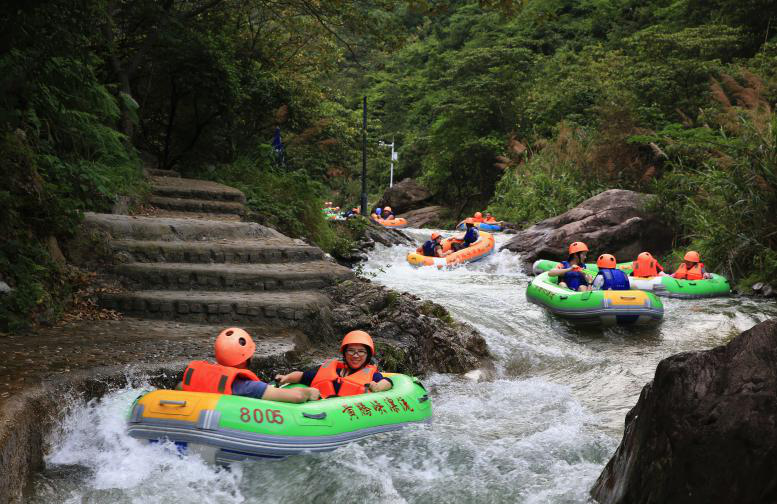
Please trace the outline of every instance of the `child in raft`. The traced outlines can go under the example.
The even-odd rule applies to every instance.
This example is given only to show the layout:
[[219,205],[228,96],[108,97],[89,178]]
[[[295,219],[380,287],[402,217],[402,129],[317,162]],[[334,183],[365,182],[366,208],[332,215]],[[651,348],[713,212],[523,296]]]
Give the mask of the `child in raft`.
[[250,335],[244,329],[233,327],[222,331],[216,338],[215,349],[216,364],[205,361],[193,361],[187,366],[183,380],[176,388],[184,391],[229,394],[280,402],[299,403],[319,399],[320,394],[318,390],[311,387],[288,389],[280,389],[264,383],[248,368],[256,347]]
[[641,278],[649,278],[659,276],[668,276],[664,271],[664,269],[652,255],[648,252],[643,252],[638,255],[637,259],[632,262],[632,271],[631,276]]
[[427,241],[420,247],[420,251],[424,256],[431,257],[445,257],[451,253],[452,253],[452,249],[444,253],[441,241],[442,243],[442,235],[434,231],[431,235],[431,239]]
[[602,254],[597,260],[597,267],[600,269],[592,284],[593,290],[630,290],[630,283],[628,278],[624,272],[618,269],[615,257],[610,254]]
[[342,360],[334,358],[326,361],[321,366],[303,371],[295,371],[284,375],[280,374],[275,377],[279,384],[288,384],[301,383],[316,388],[320,393],[322,398],[333,396],[349,396],[363,394],[367,392],[379,392],[391,389],[393,385],[392,381],[381,374],[375,365],[370,363],[374,354],[374,344],[369,334],[360,330],[354,330],[345,335],[340,346]]
[[583,272],[586,257],[589,250],[586,244],[582,242],[573,242],[568,249],[568,259],[560,263],[556,268],[548,272],[549,277],[559,277],[559,286],[567,288],[574,291],[578,291],[582,292],[591,290],[592,277]]
[[708,279],[712,277],[710,274],[705,271],[704,264],[701,262],[699,253],[695,251],[688,251],[684,257],[684,262],[680,264],[677,271],[671,276],[678,279],[695,280]]
[[381,220],[382,209],[377,207],[371,215],[371,219],[375,222],[377,222]]

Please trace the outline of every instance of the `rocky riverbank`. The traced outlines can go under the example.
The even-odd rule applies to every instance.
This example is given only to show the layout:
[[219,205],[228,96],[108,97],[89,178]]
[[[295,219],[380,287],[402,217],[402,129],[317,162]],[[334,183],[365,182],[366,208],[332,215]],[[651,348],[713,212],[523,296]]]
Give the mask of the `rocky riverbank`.
[[[148,378],[156,386],[173,386],[180,378],[188,360],[212,358],[214,336],[225,326],[244,326],[257,342],[257,353],[251,368],[267,381],[277,373],[312,365],[338,353],[341,336],[352,329],[365,329],[374,336],[378,350],[376,357],[383,370],[421,375],[430,371],[462,373],[490,363],[485,341],[473,327],[455,322],[444,307],[355,278],[351,271],[327,259],[321,250],[255,223],[239,221],[245,213],[242,193],[226,186],[166,176],[151,178],[157,189],[151,200],[156,207],[143,216],[88,214],[81,234],[64,249],[70,261],[97,271],[97,281],[110,287],[97,289],[98,303],[121,319],[117,320],[86,320],[36,330],[33,334],[0,334],[0,422],[0,503],[18,500],[29,475],[40,467],[46,434],[64,405],[62,397],[98,397],[107,387],[122,385],[134,376]],[[412,242],[399,231],[369,226],[365,242],[391,244]]]

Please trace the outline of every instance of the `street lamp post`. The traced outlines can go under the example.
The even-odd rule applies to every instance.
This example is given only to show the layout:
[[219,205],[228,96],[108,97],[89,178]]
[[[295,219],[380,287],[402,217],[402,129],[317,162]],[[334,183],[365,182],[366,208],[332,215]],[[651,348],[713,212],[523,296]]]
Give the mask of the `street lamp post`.
[[392,142],[389,144],[383,142],[379,142],[381,146],[386,146],[391,148],[390,174],[390,187],[393,187],[394,162],[398,160],[398,153],[394,149],[395,145],[394,138],[392,135]]

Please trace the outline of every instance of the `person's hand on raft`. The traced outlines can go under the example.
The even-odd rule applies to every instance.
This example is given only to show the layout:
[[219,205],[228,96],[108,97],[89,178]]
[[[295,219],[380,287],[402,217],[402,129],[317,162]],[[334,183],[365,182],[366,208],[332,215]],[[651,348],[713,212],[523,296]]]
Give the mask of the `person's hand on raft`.
[[387,390],[391,388],[391,383],[385,379],[378,382],[373,381],[368,384],[370,392],[379,392]]
[[298,383],[302,377],[302,372],[297,371],[286,374],[278,374],[274,377],[279,386]]

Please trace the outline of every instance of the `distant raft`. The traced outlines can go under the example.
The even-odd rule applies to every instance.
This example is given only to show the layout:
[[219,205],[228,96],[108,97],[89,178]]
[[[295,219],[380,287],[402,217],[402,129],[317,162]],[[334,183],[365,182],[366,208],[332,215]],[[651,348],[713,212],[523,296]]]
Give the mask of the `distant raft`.
[[[479,230],[484,231],[497,232],[502,231],[503,227],[497,222],[475,222],[474,224]],[[457,225],[457,229],[462,230],[466,230],[466,225],[464,221],[463,221]]]
[[533,279],[526,291],[527,300],[544,307],[557,316],[578,325],[601,325],[605,326],[622,325],[646,325],[658,323],[662,320],[664,311],[662,301],[652,293],[638,290],[618,291],[611,290],[601,291],[576,292],[558,285],[558,277],[550,277],[546,271]]
[[[406,259],[412,266],[435,266],[439,269],[447,267],[451,267],[470,262],[474,262],[482,259],[493,253],[495,249],[495,242],[494,238],[490,233],[484,232],[480,232],[480,236],[478,240],[470,246],[457,252],[455,252],[445,257],[431,257],[423,255],[422,246],[414,251],[407,254]],[[441,244],[444,252],[451,250],[453,242],[457,241],[452,237],[442,240]]]
[[267,458],[280,458],[301,453],[330,451],[351,442],[376,434],[399,429],[410,424],[430,421],[432,414],[431,400],[420,381],[407,375],[383,373],[392,379],[393,387],[389,391],[345,397],[336,397],[299,404],[275,402],[231,395],[164,390],[158,390],[144,394],[132,405],[128,422],[129,436],[151,442],[172,441],[184,452],[197,454],[210,463],[223,464],[250,459]]
[[392,219],[380,219],[375,222],[386,227],[395,228],[407,227],[407,220],[404,218],[396,218]]
[[[652,292],[658,296],[685,299],[712,297],[721,297],[730,295],[731,288],[727,278],[713,273],[711,279],[693,280],[676,279],[670,276],[659,276],[646,278],[630,276],[632,269],[632,262],[618,264],[618,268],[627,273],[632,288]],[[533,269],[536,274],[556,268],[559,263],[554,261],[540,259],[534,262]],[[595,264],[586,264],[585,268],[595,274],[599,270]]]

